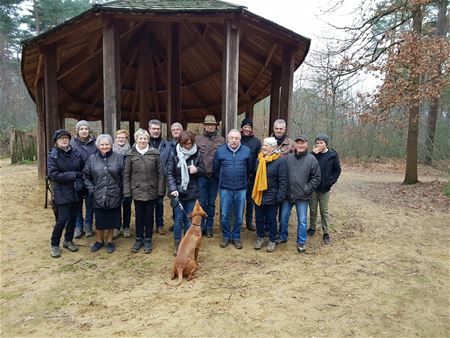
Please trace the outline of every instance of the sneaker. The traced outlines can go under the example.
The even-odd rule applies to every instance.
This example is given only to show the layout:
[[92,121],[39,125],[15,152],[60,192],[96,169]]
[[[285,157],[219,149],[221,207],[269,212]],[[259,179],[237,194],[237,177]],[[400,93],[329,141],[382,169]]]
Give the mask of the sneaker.
[[264,238],[260,237],[257,237],[257,238],[254,243],[254,249],[256,250],[260,250],[262,247],[264,243]]
[[63,243],[63,247],[67,249],[72,252],[75,252],[79,250],[78,246],[77,246],[72,242],[74,241],[64,241]]
[[181,241],[176,241],[174,242],[173,255],[176,256],[177,256],[179,246],[180,242]]
[[84,226],[84,230],[86,237],[92,237],[93,235],[92,225],[87,224]]
[[250,231],[255,232],[256,230],[256,228],[253,224],[249,223],[251,224],[247,224],[247,229]]
[[236,249],[242,249],[243,246],[240,240],[238,238],[237,240],[233,240],[233,243]]
[[152,243],[151,239],[147,239],[149,240],[144,240],[144,252],[147,254],[151,253],[152,249]]
[[206,231],[206,237],[209,238],[213,238],[213,229],[211,228],[207,228]]
[[119,236],[120,232],[120,230],[116,228],[115,227],[113,234],[113,239],[115,239]]
[[326,245],[330,245],[331,244],[331,240],[328,233],[325,233],[323,236],[323,240]]
[[276,243],[275,242],[269,241],[268,244],[266,251],[269,252],[274,252],[275,250]]
[[311,228],[307,229],[307,236],[312,236],[314,235],[316,230],[310,227]]
[[106,249],[108,254],[112,254],[115,250],[115,244],[111,242],[109,242],[108,244],[107,242]]
[[305,249],[304,244],[299,244],[298,243],[297,248],[298,253],[304,253],[305,251]]
[[83,232],[81,227],[76,227],[74,233],[74,237],[75,239],[79,239],[83,236]]
[[228,246],[230,242],[230,240],[225,238],[220,242],[220,247],[224,248]]
[[277,238],[279,239],[276,239],[275,243],[277,244],[286,243],[287,241],[287,239],[283,239]]
[[130,236],[130,232],[129,228],[124,228],[123,231],[123,237],[125,238],[129,238]]
[[95,252],[99,250],[100,250],[101,246],[102,248],[104,244],[103,242],[96,242],[90,247],[90,251],[93,252]]
[[143,245],[143,241],[141,240],[136,240],[136,241],[132,247],[131,250],[133,253],[137,253]]
[[55,258],[59,258],[61,255],[60,247],[58,246],[51,246],[51,257]]
[[163,226],[159,227],[157,227],[157,230],[158,234],[163,235],[167,234],[166,233],[166,232]]

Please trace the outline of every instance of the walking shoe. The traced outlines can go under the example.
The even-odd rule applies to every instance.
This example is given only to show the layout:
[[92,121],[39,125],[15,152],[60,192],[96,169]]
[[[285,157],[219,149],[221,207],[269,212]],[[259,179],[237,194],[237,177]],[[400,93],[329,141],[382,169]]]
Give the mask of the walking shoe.
[[260,237],[257,237],[257,238],[254,243],[254,249],[256,250],[260,250],[262,247],[264,243],[264,238]]
[[152,243],[151,239],[148,239],[144,240],[144,252],[147,254],[151,253],[152,249]]
[[305,249],[304,244],[299,244],[298,243],[297,248],[298,253],[304,253],[305,251]]
[[174,241],[173,255],[176,256],[177,256],[178,249],[179,247],[180,241]]
[[229,245],[230,241],[229,239],[224,238],[220,243],[220,247],[225,248]]
[[276,243],[275,242],[269,241],[268,244],[266,251],[269,252],[274,252],[275,250]]
[[286,243],[287,241],[287,239],[283,239],[277,238],[275,242],[277,244]]
[[116,228],[115,228],[113,232],[113,239],[115,239],[119,236],[120,232],[120,230]]
[[159,227],[157,227],[157,230],[158,234],[163,235],[167,234],[166,233],[166,232],[163,226]]
[[330,245],[331,244],[331,240],[328,233],[325,233],[323,236],[323,240],[326,245]]
[[250,231],[254,232],[256,231],[256,227],[252,224],[251,223],[247,224],[247,229]]
[[108,244],[107,242],[106,249],[108,254],[112,254],[115,250],[115,244],[111,242],[109,242]]
[[132,247],[131,250],[134,254],[135,253],[139,252],[140,249],[143,245],[143,241],[141,240],[136,240],[136,241]]
[[234,240],[233,239],[233,243],[236,249],[242,249],[243,246],[240,240],[238,239]]
[[63,247],[67,249],[72,252],[75,252],[79,250],[78,246],[77,246],[72,242],[74,241],[64,241],[63,243]]
[[96,242],[90,247],[90,251],[93,252],[95,252],[99,250],[100,250],[101,246],[102,248],[104,244],[103,242]]
[[58,246],[51,246],[51,257],[55,258],[59,258],[61,255],[60,247]]
[[124,228],[123,231],[123,237],[125,238],[129,238],[130,236],[130,232],[129,228]]
[[206,237],[209,238],[213,238],[213,229],[211,228],[207,228],[206,231]]
[[307,229],[307,236],[312,236],[314,235],[316,230],[310,227],[310,228]]
[[80,227],[76,227],[74,233],[74,238],[76,239],[80,239],[82,237],[83,233],[82,228]]
[[93,235],[92,225],[86,224],[84,227],[85,236],[88,237],[92,237]]

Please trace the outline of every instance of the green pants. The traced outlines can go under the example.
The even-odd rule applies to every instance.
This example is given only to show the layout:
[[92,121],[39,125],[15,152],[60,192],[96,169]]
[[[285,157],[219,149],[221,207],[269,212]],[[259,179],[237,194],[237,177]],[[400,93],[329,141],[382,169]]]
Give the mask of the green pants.
[[330,191],[324,193],[318,192],[314,192],[312,197],[309,202],[310,218],[310,228],[315,230],[317,222],[317,214],[318,216],[317,209],[319,204],[320,210],[321,222],[323,233],[326,234],[328,233],[328,217],[329,219],[328,207]]

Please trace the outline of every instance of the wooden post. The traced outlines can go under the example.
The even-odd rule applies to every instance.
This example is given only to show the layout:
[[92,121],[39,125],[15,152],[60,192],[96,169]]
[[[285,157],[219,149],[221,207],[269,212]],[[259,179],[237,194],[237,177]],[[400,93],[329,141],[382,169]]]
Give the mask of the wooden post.
[[293,85],[294,65],[295,55],[293,51],[293,47],[289,45],[285,45],[283,49],[282,63],[281,74],[281,78],[280,111],[280,117],[286,121],[287,130],[289,127],[292,123],[292,101]]
[[120,127],[121,115],[121,101],[120,68],[120,41],[117,28],[114,24],[115,23],[106,17],[103,22],[103,70],[104,92],[104,132],[111,135]]
[[279,119],[280,113],[280,70],[278,67],[274,67],[272,71],[271,89],[270,106],[269,130],[269,135],[273,134],[273,125],[275,120]]
[[239,29],[235,23],[227,22],[226,43],[224,50],[222,91],[222,132],[225,138],[229,130],[237,128],[238,91],[239,69]]
[[247,106],[246,114],[246,118],[249,118],[253,120],[254,114],[254,103],[250,103],[248,107]]
[[168,60],[167,65],[168,67],[167,72],[168,76],[167,93],[167,139],[171,138],[170,127],[173,122],[181,122],[181,64],[180,41],[180,28],[178,23],[170,23],[168,30]]
[[44,50],[44,63],[45,67],[44,74],[44,83],[45,89],[44,93],[45,111],[45,117],[46,129],[45,129],[47,144],[46,150],[49,151],[53,146],[53,142],[52,135],[56,130],[61,128],[61,122],[58,110],[57,72],[57,58],[56,47],[50,46]]
[[134,119],[130,119],[129,122],[129,140],[131,146],[134,142],[135,125],[135,121]]
[[44,87],[43,82],[41,79],[37,84],[35,91],[36,104],[37,118],[37,142],[38,172],[38,176],[39,184],[43,185],[46,174],[46,167],[48,148],[47,150],[46,133],[46,127],[44,99]]
[[139,79],[139,111],[138,113],[140,128],[147,130],[148,128],[149,117],[150,99],[150,71],[151,61],[150,44],[148,28],[146,27],[143,31],[142,38],[140,42],[139,57],[139,71],[138,75]]

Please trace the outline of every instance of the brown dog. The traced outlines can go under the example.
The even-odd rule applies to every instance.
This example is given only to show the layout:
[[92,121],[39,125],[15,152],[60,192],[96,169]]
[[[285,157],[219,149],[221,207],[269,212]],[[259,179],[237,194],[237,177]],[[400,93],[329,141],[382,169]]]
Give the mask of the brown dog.
[[172,279],[175,279],[178,275],[178,285],[182,283],[183,276],[186,276],[189,281],[193,278],[193,274],[198,270],[198,256],[201,244],[202,235],[201,228],[202,217],[207,217],[207,215],[200,205],[199,201],[197,199],[193,210],[189,217],[191,220],[191,225],[180,243],[173,267]]

